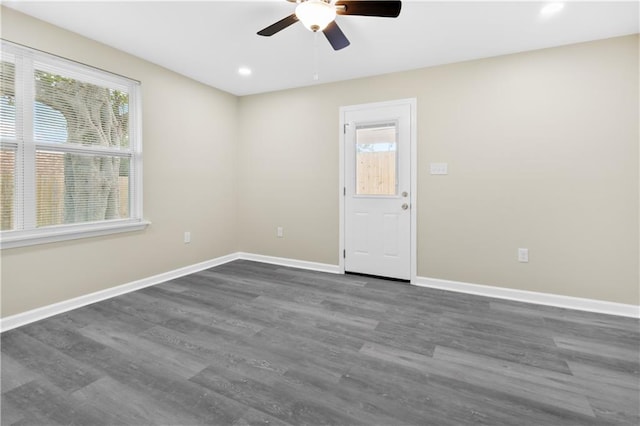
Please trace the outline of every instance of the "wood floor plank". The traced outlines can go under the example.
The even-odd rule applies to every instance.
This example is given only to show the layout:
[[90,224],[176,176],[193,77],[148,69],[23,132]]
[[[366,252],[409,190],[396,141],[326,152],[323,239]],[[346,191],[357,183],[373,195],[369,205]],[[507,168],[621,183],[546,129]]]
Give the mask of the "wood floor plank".
[[427,354],[418,353],[379,344],[367,343],[361,348],[360,353],[365,355],[389,362],[416,369],[423,372],[427,366],[431,365],[432,355],[433,353],[430,347]]
[[[589,401],[595,413],[601,418],[612,418],[619,424],[640,424],[640,401],[637,397],[640,393],[640,380],[627,374],[623,374],[609,369],[605,369],[576,362],[568,362],[573,374],[573,383],[581,388]],[[601,390],[606,387],[606,393]]]
[[[260,382],[235,373],[227,369],[209,367],[191,379],[192,381],[253,408],[265,412],[286,422],[297,425],[302,424],[319,425],[323,424],[346,425],[365,425],[376,420],[372,417],[362,420],[362,415],[356,408],[344,403],[336,402],[334,397],[328,394],[324,395],[324,399],[319,399],[299,387],[292,386],[284,381],[266,384]],[[330,399],[335,404],[340,404],[340,407],[331,407]]]
[[[342,386],[354,389],[363,394],[374,395],[380,398],[390,399],[400,406],[402,411],[409,410],[420,413],[422,419],[427,419],[427,424],[456,426],[469,424],[478,425],[515,425],[532,423],[526,421],[531,411],[526,406],[516,404],[503,398],[490,398],[486,392],[479,392],[471,386],[465,384],[459,385],[455,381],[435,380],[425,374],[416,374],[415,370],[408,373],[397,369],[391,370],[359,365],[350,369],[340,382]],[[554,424],[552,416],[547,422],[540,413],[535,413],[539,424]]]
[[546,404],[555,405],[560,401],[562,408],[588,416],[595,417],[593,412],[581,389],[574,384],[571,376],[548,370],[511,362],[507,362],[486,356],[482,356],[449,348],[438,346],[434,353],[433,360],[446,360],[447,364],[458,367],[460,371],[468,376],[472,374],[477,377],[472,380],[478,380],[475,384],[481,384],[481,373],[486,374],[486,385],[501,383],[504,388],[510,391]]
[[68,394],[64,393],[46,381],[33,381],[3,394],[4,398],[15,407],[19,408],[24,417],[16,423],[21,424],[27,424],[48,425],[52,424],[71,425],[106,425],[113,424],[115,419],[111,414],[97,410],[93,410],[72,397]]
[[223,337],[200,331],[187,334],[174,330],[161,327],[157,327],[141,335],[145,338],[164,345],[168,348],[182,354],[209,365],[215,365],[225,368],[232,368],[240,364],[247,364],[259,367],[264,370],[274,371],[280,374],[286,371],[288,365],[296,360],[295,351],[287,351],[285,347],[280,351],[270,351],[255,347],[241,340],[227,340]]
[[375,395],[364,393],[357,389],[343,385],[342,380],[339,387],[334,382],[323,375],[314,374],[313,370],[292,368],[285,373],[286,377],[295,380],[297,384],[318,397],[329,394],[338,399],[340,403],[353,407],[358,410],[357,418],[369,419],[377,424],[413,425],[422,423],[425,419],[424,412],[417,411],[397,403],[395,399],[386,398]]
[[637,343],[640,338],[640,327],[629,326],[625,328],[620,328],[610,323],[605,323],[602,321],[593,321],[589,322],[577,321],[569,319],[543,318],[545,328],[549,328],[553,330],[562,330],[563,335],[578,338],[605,340],[613,342],[618,346],[625,346],[633,350],[637,348]]
[[[159,400],[155,399],[145,392],[139,392],[109,377],[105,377],[73,393],[73,397],[80,402],[101,412],[110,413],[113,417],[112,424],[135,425],[156,424],[161,425],[184,424],[190,422],[197,423],[197,419],[190,419],[180,412]],[[122,401],[128,401],[124,405]]]
[[143,338],[139,335],[135,335],[104,327],[99,324],[90,324],[78,330],[84,336],[111,348],[130,357],[135,358],[144,359],[146,363],[164,369],[178,376],[186,379],[200,371],[206,367],[206,363],[186,356],[169,349],[164,346]]
[[[293,348],[289,350],[295,357],[297,363],[293,364],[312,368],[324,376],[333,378],[337,382],[341,376],[348,368],[354,356],[357,352],[349,348],[330,346],[315,340],[311,337],[307,338],[276,329],[269,329],[258,333],[255,337],[255,342],[257,345],[270,348],[272,352],[279,352],[278,347]],[[285,371],[289,371],[288,367]]]
[[475,319],[467,317],[462,317],[458,314],[447,313],[442,316],[441,327],[458,331],[459,337],[440,343],[445,346],[495,358],[569,374],[569,368],[557,349],[550,331],[539,324],[532,327],[514,322],[501,322],[497,319],[483,317]]
[[640,328],[638,324],[638,319],[627,317],[623,317],[569,309],[544,305],[527,304],[527,303],[503,300],[488,300],[492,310],[511,312],[517,315],[525,315],[541,317],[546,320],[551,319],[563,322],[567,322],[587,326],[599,327],[617,329],[628,332],[637,332]]
[[23,365],[17,361],[7,353],[3,353],[0,361],[2,365],[0,380],[2,384],[2,392],[6,392],[32,381],[42,377],[34,372],[34,371]]
[[[10,356],[24,367],[46,378],[52,383],[64,391],[72,391],[83,387],[102,377],[103,373],[85,365],[79,365],[74,359],[54,348],[22,332],[18,328],[2,334],[2,352]],[[2,369],[10,367],[2,365]]]
[[187,319],[202,325],[209,326],[232,333],[247,335],[252,335],[263,329],[264,326],[254,321],[247,321],[246,319],[229,315],[227,311],[223,313],[219,310],[210,309],[209,305],[203,302],[199,299],[195,299],[187,295],[173,293],[164,291],[164,286],[161,291],[140,293],[142,292],[137,292],[131,295],[132,299],[138,299],[137,301],[152,307],[157,310],[165,312],[168,314],[167,318],[176,320]]
[[603,339],[599,341],[592,339],[587,340],[572,338],[568,338],[560,332],[554,340],[558,348],[558,352],[568,362],[573,361],[591,365],[597,368],[601,368],[613,370],[636,378],[636,380],[640,380],[640,358],[635,351],[626,347],[621,348],[613,344],[608,348],[609,339]]
[[341,324],[329,323],[319,323],[315,326],[322,330],[341,334],[367,342],[375,344],[380,344],[401,349],[406,349],[421,353],[424,352],[432,352],[436,344],[428,333],[411,333],[381,324],[376,327],[375,332],[368,332],[368,330],[345,326]]
[[15,425],[263,425],[342,425],[397,426],[521,425],[588,426],[640,424],[640,320],[631,319],[418,287],[374,277],[331,274],[239,260],[77,309],[1,334],[2,424]]
[[249,408],[242,416],[241,418],[234,422],[232,426],[295,426],[285,422],[275,417],[271,416],[264,412]]
[[264,303],[271,306],[296,313],[314,317],[324,320],[335,322],[349,326],[370,329],[374,329],[378,324],[378,320],[362,317],[355,315],[336,312],[321,308],[310,304],[304,305],[298,303],[290,302],[261,296],[255,301],[259,303]]
[[[557,404],[551,405],[539,400],[503,387],[499,382],[488,386],[486,381],[478,383],[474,380],[469,380],[465,377],[453,377],[449,375],[431,374],[428,379],[431,386],[439,387],[441,392],[452,397],[456,395],[463,395],[462,406],[464,411],[471,410],[474,421],[463,419],[458,424],[472,425],[476,423],[477,419],[482,419],[486,424],[503,425],[543,425],[566,426],[601,426],[613,424],[600,418],[589,415],[583,415],[571,410],[567,410]],[[482,403],[474,406],[473,401]]]
[[[17,406],[11,402],[7,396],[3,393],[1,397],[0,404],[0,424],[5,425],[16,425],[21,423],[25,425],[26,421],[25,416],[29,415],[25,411],[25,410]],[[40,423],[44,424],[47,419],[41,419]]]
[[138,333],[154,326],[154,323],[143,318],[139,315],[133,315],[122,310],[114,310],[112,306],[120,303],[124,303],[129,300],[128,295],[114,298],[100,303],[96,303],[84,308],[66,313],[55,317],[61,321],[70,321],[70,327],[79,328],[90,324],[101,323],[111,328],[132,333]]
[[559,348],[565,349],[590,355],[598,355],[610,359],[623,362],[627,362],[635,366],[638,364],[638,356],[637,348],[631,348],[619,345],[614,342],[602,342],[589,339],[570,337],[560,335],[556,335],[553,340]]
[[132,388],[134,392],[148,396],[177,415],[187,424],[231,424],[239,418],[244,411],[243,407],[225,398],[221,398],[167,370],[147,363],[145,359],[129,356],[113,349],[109,348],[87,357],[81,360],[102,371],[112,379],[125,386]]

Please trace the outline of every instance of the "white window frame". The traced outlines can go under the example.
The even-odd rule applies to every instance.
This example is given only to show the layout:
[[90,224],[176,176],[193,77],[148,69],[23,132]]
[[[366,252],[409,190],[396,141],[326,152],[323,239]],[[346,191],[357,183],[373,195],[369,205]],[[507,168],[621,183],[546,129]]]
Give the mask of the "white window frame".
[[[16,150],[16,170],[14,196],[14,229],[0,232],[0,249],[3,249],[142,230],[151,223],[143,219],[142,164],[142,124],[140,83],[136,81],[82,64],[2,40],[0,53],[3,60],[11,60],[15,65],[16,109],[16,140],[0,140],[0,146]],[[41,227],[36,227],[35,182],[35,156],[38,149],[45,149],[49,151],[95,155],[106,154],[130,159],[129,218]],[[35,141],[33,132],[34,120],[34,94],[33,71],[36,64],[39,69],[77,79],[94,84],[126,91],[129,95],[129,147],[126,151],[119,148],[96,147],[68,144],[55,144]],[[30,76],[26,82],[25,76]]]

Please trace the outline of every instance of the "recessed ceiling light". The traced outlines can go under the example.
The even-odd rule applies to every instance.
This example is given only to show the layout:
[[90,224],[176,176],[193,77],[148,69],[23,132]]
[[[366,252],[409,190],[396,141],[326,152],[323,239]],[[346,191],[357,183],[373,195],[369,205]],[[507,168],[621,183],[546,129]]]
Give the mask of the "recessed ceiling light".
[[552,3],[549,3],[542,7],[540,11],[540,15],[545,16],[550,16],[555,14],[561,11],[564,7],[564,3],[560,2],[556,2]]
[[241,67],[239,68],[238,69],[238,73],[243,76],[248,76],[252,74],[252,72],[250,68],[246,67]]

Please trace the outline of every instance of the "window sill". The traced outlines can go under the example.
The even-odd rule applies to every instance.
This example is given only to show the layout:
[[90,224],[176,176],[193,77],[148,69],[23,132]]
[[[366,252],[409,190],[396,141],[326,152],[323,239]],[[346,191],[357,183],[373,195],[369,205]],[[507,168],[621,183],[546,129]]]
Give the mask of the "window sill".
[[119,221],[93,223],[74,225],[65,225],[50,227],[27,231],[5,231],[0,234],[0,249],[7,249],[70,240],[100,236],[126,232],[138,231],[146,228],[151,222],[143,220],[118,220]]

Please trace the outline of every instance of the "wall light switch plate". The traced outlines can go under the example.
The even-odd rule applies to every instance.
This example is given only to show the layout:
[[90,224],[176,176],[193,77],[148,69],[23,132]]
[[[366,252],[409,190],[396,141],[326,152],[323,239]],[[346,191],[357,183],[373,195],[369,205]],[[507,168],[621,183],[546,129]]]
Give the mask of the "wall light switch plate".
[[430,163],[430,174],[433,175],[447,175],[448,173],[448,163]]
[[519,248],[518,251],[518,261],[520,262],[527,263],[529,260],[529,253],[527,248]]

